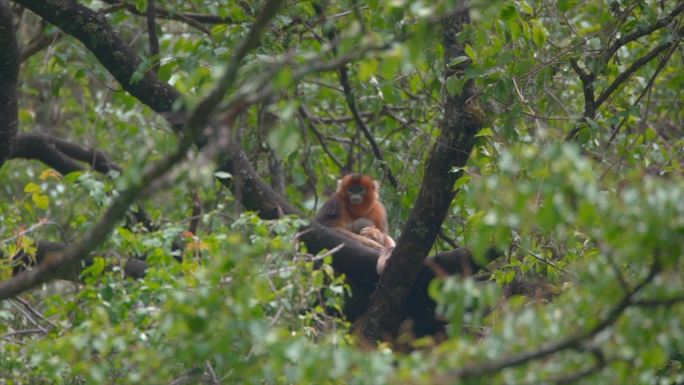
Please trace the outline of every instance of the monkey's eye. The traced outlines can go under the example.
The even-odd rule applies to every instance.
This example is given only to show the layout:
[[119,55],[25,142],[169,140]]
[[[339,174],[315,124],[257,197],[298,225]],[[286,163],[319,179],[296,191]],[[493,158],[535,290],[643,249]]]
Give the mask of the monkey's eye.
[[365,190],[367,190],[362,186],[352,186],[347,189],[348,194],[353,195],[361,194],[365,194]]

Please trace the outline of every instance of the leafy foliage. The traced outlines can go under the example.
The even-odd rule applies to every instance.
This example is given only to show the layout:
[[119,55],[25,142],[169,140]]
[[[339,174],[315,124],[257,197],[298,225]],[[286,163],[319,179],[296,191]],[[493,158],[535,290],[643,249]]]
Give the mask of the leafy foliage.
[[[225,191],[220,182],[240,177],[216,169],[215,161],[194,153],[154,193],[137,203],[153,226],[131,216],[98,248],[75,284],[58,280],[0,304],[0,384],[191,383],[414,384],[624,383],[671,384],[684,382],[683,278],[684,218],[682,72],[681,11],[659,28],[648,29],[680,7],[678,1],[471,1],[471,22],[459,38],[468,42],[458,60],[444,64],[439,22],[461,1],[328,1],[321,18],[312,2],[290,2],[279,12],[257,49],[248,55],[228,99],[272,90],[271,95],[240,114],[231,135],[240,141],[257,171],[293,204],[308,214],[318,208],[342,171],[365,172],[382,179],[384,163],[400,180],[396,189],[383,178],[382,198],[388,208],[392,236],[398,236],[419,191],[425,156],[439,132],[443,94],[459,95],[468,79],[475,82],[486,123],[464,172],[435,251],[450,250],[454,242],[469,247],[481,262],[492,245],[503,254],[484,274],[435,280],[429,290],[448,326],[448,338],[406,339],[410,354],[387,344],[369,352],[354,339],[347,322],[338,317],[349,289],[332,268],[329,254],[311,255],[294,238],[306,221],[289,216],[270,222],[242,210],[239,194]],[[81,170],[64,176],[36,161],[12,159],[0,172],[0,279],[10,278],[17,263],[8,258],[21,250],[35,257],[39,240],[74,241],[97,222],[113,199],[150,164],[175,149],[176,135],[166,122],[121,88],[87,48],[26,10],[18,27],[23,46],[36,38],[48,39],[48,48],[24,60],[21,69],[20,130],[42,132],[105,151],[124,170],[106,175]],[[161,57],[149,57],[143,19],[150,1],[131,2],[137,12],[100,1],[82,1],[102,13],[143,61],[134,75],[140,78],[158,62],[158,77],[179,90],[190,108],[208,91],[249,30],[262,2],[156,1]],[[355,123],[335,69],[318,72],[310,68],[343,57],[350,57],[347,67],[360,113],[385,157],[377,160]],[[148,268],[143,279],[131,279],[125,271],[128,259],[144,259]],[[541,351],[559,341],[571,342],[544,355],[507,365],[507,359]],[[462,76],[444,79],[444,68],[468,65]],[[639,60],[660,46],[666,47],[621,80]],[[618,46],[621,38],[650,30]],[[190,21],[195,14],[207,15],[206,21]]]

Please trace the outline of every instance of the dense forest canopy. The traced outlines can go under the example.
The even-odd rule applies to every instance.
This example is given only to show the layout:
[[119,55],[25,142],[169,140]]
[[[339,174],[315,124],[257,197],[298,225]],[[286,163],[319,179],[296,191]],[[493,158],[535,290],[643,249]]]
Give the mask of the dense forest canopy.
[[[677,0],[357,1],[99,0],[0,0],[0,384],[217,384],[221,383],[346,384],[684,384],[684,178],[684,47],[684,2]],[[326,228],[313,220],[344,174],[364,173],[378,181],[395,249],[372,246],[363,236]]]

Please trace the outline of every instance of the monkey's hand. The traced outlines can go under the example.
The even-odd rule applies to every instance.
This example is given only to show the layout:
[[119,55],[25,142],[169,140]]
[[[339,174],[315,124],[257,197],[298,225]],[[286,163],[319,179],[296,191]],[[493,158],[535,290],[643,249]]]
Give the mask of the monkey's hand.
[[365,227],[361,229],[359,234],[365,237],[373,240],[381,245],[385,245],[384,239],[386,235],[382,233],[378,228],[374,227]]
[[388,235],[381,232],[378,228],[374,227],[366,227],[362,229],[359,234],[373,240],[386,248],[394,248],[396,245],[395,241]]
[[388,235],[385,234],[375,227],[366,227],[362,229],[359,234],[373,240],[383,246],[383,248],[380,253],[376,266],[376,271],[380,276],[384,270],[386,264],[391,255],[393,250],[396,245],[395,241]]

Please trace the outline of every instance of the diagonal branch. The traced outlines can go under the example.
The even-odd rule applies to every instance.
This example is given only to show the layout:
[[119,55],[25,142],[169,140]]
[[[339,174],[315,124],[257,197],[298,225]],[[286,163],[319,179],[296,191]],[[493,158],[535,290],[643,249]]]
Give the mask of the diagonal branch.
[[[125,45],[104,18],[100,18],[94,11],[80,6],[72,0],[42,2],[26,0],[18,0],[35,12],[45,16],[46,20],[56,23],[67,32],[78,39],[83,39],[87,49],[91,46],[87,25],[79,22],[73,14],[83,14],[87,20],[100,21],[105,24],[97,28],[112,32],[100,41],[103,45],[93,52],[105,68],[112,73],[117,73],[124,89],[162,115],[168,115],[176,128],[181,128],[173,122],[176,114],[164,114],[168,109],[180,97],[180,93],[167,84],[160,82],[152,72],[148,72],[142,81],[147,81],[152,90],[161,90],[161,92],[148,92],[135,88],[130,80],[138,65],[118,65],[110,60],[108,52]],[[251,104],[259,102],[276,92],[271,80],[273,73],[288,65],[296,65],[292,79],[296,82],[313,73],[335,70],[359,58],[373,50],[387,50],[391,44],[365,45],[329,60],[323,60],[323,56],[309,60],[303,67],[299,61],[287,57],[267,70],[265,76],[237,90],[221,107],[226,112],[221,121],[229,121]],[[242,204],[249,210],[256,211],[263,219],[275,218],[285,214],[302,215],[289,202],[270,188],[255,171],[247,156],[237,143],[229,142],[224,156],[220,161],[220,170],[241,176],[234,179],[242,182]],[[362,246],[328,229],[314,227],[313,231],[307,233],[301,237],[311,252],[319,247],[331,249],[343,242],[348,245],[333,255],[333,267],[366,286],[366,293],[370,296],[378,277],[375,269],[378,256],[377,251],[368,248],[364,251]],[[431,268],[421,264],[418,268],[420,280],[411,297],[422,303],[412,308],[424,318],[434,317],[434,312],[426,311],[423,304],[430,301],[426,288],[433,274]],[[469,253],[460,249],[434,260],[445,270],[463,265],[462,261],[470,261],[471,269],[476,270]],[[140,62],[134,55],[122,51],[121,60]],[[360,313],[366,308],[368,296],[360,306]],[[228,179],[222,179],[222,183],[228,183]]]
[[[603,103],[624,83],[638,70],[647,64],[661,53],[673,47],[678,44],[684,34],[684,28],[680,28],[674,33],[678,36],[675,40],[666,42],[659,45],[654,48],[646,54],[635,61],[623,72],[618,75],[609,86],[604,89],[598,96],[594,96],[594,90],[593,83],[597,74],[584,72],[573,59],[570,63],[573,69],[578,74],[583,85],[585,107],[583,117],[593,119],[596,112]],[[684,2],[680,2],[669,14],[649,26],[641,27],[630,33],[619,38],[603,52],[603,58],[606,63],[619,49],[625,45],[671,24],[684,10]],[[574,139],[582,128],[577,124],[564,138],[569,141]]]
[[[374,156],[379,160],[387,178],[395,189],[398,188],[398,183],[389,166],[385,160],[379,147],[372,134],[363,119],[359,110],[354,93],[349,80],[347,66],[343,65],[338,70],[338,77],[344,93],[346,102],[352,114],[353,119],[357,127],[362,133],[371,146]],[[332,28],[327,31],[327,37],[331,44],[335,44],[337,33],[335,29]],[[325,15],[321,6],[317,4],[313,4],[314,8],[317,14],[320,19],[325,19]],[[336,52],[336,48],[333,48],[333,52]]]
[[436,383],[452,383],[456,377],[463,379],[478,377],[487,374],[492,374],[507,368],[524,364],[534,360],[540,359],[564,350],[578,347],[586,341],[594,337],[599,333],[615,323],[629,306],[635,305],[634,297],[638,293],[656,277],[660,270],[657,263],[653,263],[647,276],[633,288],[625,294],[618,304],[609,311],[607,315],[598,321],[594,326],[587,330],[570,335],[558,341],[547,344],[535,350],[518,353],[504,359],[466,366],[462,368],[450,372],[442,378],[436,381]]
[[[159,18],[174,20],[182,22],[193,21],[193,26],[197,27],[196,23],[217,24],[233,24],[236,22],[228,17],[222,17],[217,15],[183,12],[178,12],[161,8],[158,8],[156,12]],[[135,4],[129,3],[125,1],[113,0],[103,0],[104,2],[115,6],[119,6],[131,13],[141,16],[146,16],[143,12],[138,11]]]
[[21,57],[21,62],[23,63],[31,57],[44,49],[48,47],[63,37],[62,33],[57,31],[56,33],[52,34],[48,34],[42,31],[35,36],[22,48]]
[[[680,40],[675,40],[658,45],[646,54],[633,62],[624,72],[620,73],[608,87],[606,87],[596,99],[594,108],[597,109],[611,96],[613,92],[631,77],[635,72],[655,58],[661,53],[669,49]],[[678,32],[679,36],[684,35],[684,28],[681,28]]]
[[[473,82],[469,80],[464,85],[463,92],[459,95],[444,94],[445,112],[441,125],[441,134],[431,149],[425,168],[420,192],[379,284],[373,296],[369,310],[357,324],[357,329],[364,337],[373,342],[397,332],[401,319],[402,307],[417,277],[418,272],[434,242],[455,195],[454,184],[463,173],[460,168],[466,165],[475,142],[475,136],[483,124],[483,117],[475,98],[476,93]],[[462,6],[442,21],[443,33],[443,44],[445,48],[445,63],[451,63],[454,58],[464,55],[464,42],[459,37],[465,25],[470,22],[468,6]],[[455,76],[463,76],[468,63],[462,63],[456,66],[448,66],[445,71],[446,77]]]
[[643,307],[650,307],[671,306],[679,304],[684,303],[684,294],[679,295],[667,298],[643,299],[632,302],[634,306]]
[[[650,92],[655,83],[656,79],[661,72],[669,61],[676,50],[678,46],[681,41],[677,41],[669,50],[661,60],[657,67],[651,76],[648,82],[634,102],[633,101],[632,106],[635,106],[640,103],[643,98]],[[627,120],[627,115],[621,119],[619,124],[615,126],[605,146],[606,149],[616,137],[621,128]]]
[[128,188],[122,191],[116,198],[100,220],[94,225],[90,229],[81,240],[69,246],[61,253],[57,253],[35,268],[0,283],[0,300],[7,299],[24,291],[63,275],[98,246],[107,238],[116,225],[124,216],[128,208],[142,192],[149,182],[158,179],[184,158],[190,144],[187,139],[183,137],[176,151],[146,170],[142,175],[131,182]]
[[641,37],[648,35],[657,30],[667,26],[680,14],[684,11],[684,2],[679,2],[678,6],[673,9],[669,14],[653,23],[652,25],[641,27],[630,33],[619,38],[607,48],[603,55],[606,62],[623,46],[640,38]]
[[318,130],[314,119],[306,107],[300,106],[298,109],[299,114],[302,119],[305,120],[310,130],[318,140],[323,150],[337,167],[340,172],[343,168],[343,165],[337,159],[327,146],[325,140],[322,135]]
[[380,162],[381,166],[385,172],[386,176],[394,188],[398,188],[398,183],[391,170],[388,164],[385,160],[379,147],[372,134],[362,118],[357,105],[355,96],[349,81],[347,68],[344,66],[338,70],[340,83],[343,87],[346,102],[352,114],[355,123],[371,146],[374,155]]
[[174,103],[180,96],[177,90],[166,83],[160,82],[153,72],[147,71],[138,82],[131,79],[141,65],[142,61],[121,38],[118,32],[112,28],[105,16],[86,7],[73,0],[14,0],[15,3],[21,4],[47,21],[82,42],[108,70],[126,91],[157,112],[171,111]]
[[[663,43],[655,47],[646,54],[633,62],[626,70],[622,72],[596,97],[594,94],[593,82],[595,78],[595,74],[585,73],[574,60],[570,62],[573,69],[578,75],[582,81],[584,94],[585,108],[583,117],[593,119],[596,112],[603,103],[624,83],[629,80],[634,73],[657,57],[657,56],[666,51],[675,47],[681,42],[681,37],[675,40]],[[576,125],[566,136],[566,140],[573,140],[580,131],[580,126]],[[678,37],[684,35],[684,28],[680,28],[677,32]]]
[[281,0],[269,0],[264,5],[264,11],[257,19],[249,33],[238,48],[228,64],[224,73],[210,93],[200,101],[187,120],[176,151],[149,167],[137,178],[131,177],[130,185],[118,195],[103,216],[84,236],[81,240],[68,246],[62,253],[58,253],[35,268],[0,283],[0,300],[5,299],[48,281],[67,269],[71,268],[104,241],[122,218],[129,207],[153,182],[163,176],[184,159],[187,152],[200,136],[211,114],[229,88],[235,83],[239,66],[246,54],[257,45],[264,30],[279,8]]

